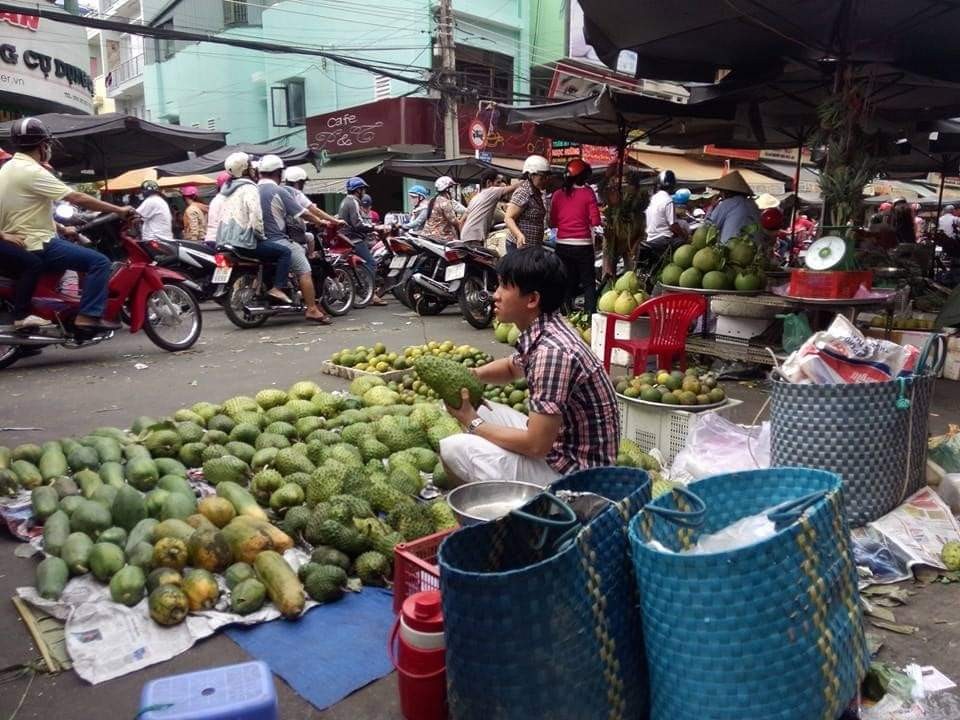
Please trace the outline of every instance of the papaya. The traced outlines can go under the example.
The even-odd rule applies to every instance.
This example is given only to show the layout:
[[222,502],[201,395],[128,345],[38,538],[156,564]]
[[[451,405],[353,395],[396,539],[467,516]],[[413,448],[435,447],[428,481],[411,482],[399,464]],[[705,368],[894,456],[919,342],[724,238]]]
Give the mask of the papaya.
[[229,501],[234,508],[237,515],[241,516],[245,515],[266,521],[267,517],[266,512],[257,503],[253,496],[244,488],[237,483],[230,481],[223,481],[217,485],[217,496],[224,498]]
[[60,509],[50,515],[46,520],[43,527],[43,549],[47,554],[55,556],[60,556],[62,548],[70,533],[70,521],[68,515]]
[[152,457],[148,449],[142,445],[137,443],[129,443],[123,447],[124,458],[128,463],[134,460],[152,460]]
[[187,468],[179,460],[172,458],[156,458],[154,461],[161,478],[168,475],[175,475],[183,478],[187,478]]
[[124,485],[118,489],[111,508],[111,514],[114,522],[119,526],[129,531],[146,518],[146,505],[144,495],[139,491],[128,485]]
[[96,436],[111,438],[116,441],[119,445],[123,446],[131,442],[131,437],[121,429],[112,427],[105,426],[96,428],[91,435]]
[[216,527],[221,528],[228,524],[236,515],[236,511],[231,502],[223,497],[215,496],[202,497],[197,506],[198,512],[205,516]]
[[192,527],[197,530],[202,529],[212,530],[214,531],[219,529],[208,520],[205,516],[199,513],[196,513],[186,518],[186,522]]
[[292,548],[295,544],[293,540],[289,535],[265,520],[261,520],[248,516],[240,516],[233,521],[252,526],[262,530],[271,538],[272,549],[280,553]]
[[145,572],[152,570],[154,566],[153,559],[154,549],[152,545],[145,541],[141,541],[125,552],[127,563],[142,568]]
[[158,480],[157,487],[172,493],[180,493],[195,500],[196,494],[189,482],[184,477],[177,475],[164,475]]
[[97,450],[91,447],[81,445],[72,449],[67,456],[67,461],[71,470],[75,473],[85,469],[96,470],[99,468],[100,460]]
[[153,561],[155,566],[172,568],[179,571],[183,569],[187,563],[188,557],[188,551],[186,543],[182,540],[172,537],[164,537],[157,541],[154,546],[154,550]]
[[118,462],[108,461],[101,464],[98,473],[103,483],[113,487],[119,488],[127,486],[124,475],[124,471],[122,465]]
[[0,470],[0,496],[14,496],[18,493],[20,486],[20,482],[18,476],[10,469],[4,468]]
[[43,521],[59,509],[59,497],[56,490],[50,486],[41,486],[34,488],[31,492],[31,506],[34,517]]
[[146,542],[152,544],[154,527],[159,524],[157,520],[152,518],[145,518],[137,523],[129,532],[127,542],[125,546],[125,551],[129,553],[133,547],[142,542]]
[[139,603],[145,593],[146,578],[143,569],[134,565],[126,565],[111,577],[110,584],[111,599],[115,602],[131,607]]
[[237,518],[220,531],[230,547],[233,557],[239,561],[252,563],[261,552],[272,549],[273,544],[269,534],[264,530],[242,522]]
[[111,438],[99,436],[90,436],[81,442],[90,446],[96,451],[100,463],[109,462],[120,462],[123,457],[121,446],[117,441]]
[[151,618],[157,623],[164,626],[170,626],[178,624],[185,619],[189,611],[189,601],[186,595],[178,585],[165,584],[158,587],[149,594],[148,605]]
[[255,571],[250,564],[243,562],[237,562],[230,565],[224,573],[225,581],[229,589],[233,589],[237,585],[244,580],[256,577]]
[[220,531],[200,529],[194,532],[187,544],[188,550],[189,564],[194,567],[211,572],[218,573],[222,572],[234,561],[230,546]]
[[136,457],[128,460],[125,469],[126,478],[128,483],[139,490],[146,492],[156,487],[159,477],[159,472],[155,463],[149,456],[149,451],[143,450],[147,453],[147,457]]
[[69,495],[60,500],[59,508],[69,516],[72,516],[73,513],[85,500],[81,495]]
[[89,557],[93,547],[93,542],[84,532],[73,532],[67,538],[62,547],[60,556],[66,563],[71,575],[81,575],[89,571]]
[[78,485],[83,496],[88,499],[92,498],[93,494],[103,483],[99,475],[96,471],[88,469],[84,469],[74,473],[74,479]]
[[118,491],[118,489],[112,486],[103,484],[95,490],[91,498],[95,502],[99,503],[109,510],[111,509]]
[[15,461],[23,460],[35,465],[39,462],[43,452],[43,450],[40,446],[33,443],[24,443],[14,448],[12,452],[12,459]]
[[43,452],[40,458],[37,466],[43,480],[48,482],[56,478],[64,476],[69,473],[69,469],[66,457],[60,449],[58,444],[57,448],[51,448]]
[[155,518],[159,518],[163,507],[163,505],[170,493],[167,491],[159,488],[155,488],[146,493],[145,502],[147,515]]
[[196,530],[184,521],[179,519],[168,519],[155,525],[152,532],[152,539],[154,543],[166,537],[172,537],[186,542]]
[[4,470],[9,469],[12,461],[12,454],[9,448],[4,446],[0,446],[0,470]]
[[213,608],[220,596],[219,588],[215,577],[205,569],[193,569],[186,574],[181,585],[183,592],[187,595],[190,611],[196,611]]
[[112,519],[109,510],[101,504],[92,500],[84,500],[70,516],[71,529],[86,533],[94,539],[103,531],[112,526]]
[[266,588],[268,596],[283,616],[289,618],[297,617],[302,613],[305,603],[305,596],[303,586],[296,574],[279,553],[268,550],[259,554],[254,561],[254,567],[258,578]]
[[148,416],[139,416],[134,421],[131,426],[130,430],[133,434],[138,435],[142,433],[148,428],[158,423],[157,420]]
[[161,509],[160,518],[162,521],[172,519],[177,519],[184,520],[188,517],[196,512],[196,501],[194,496],[187,496],[180,492],[170,492],[166,498]]
[[48,557],[39,563],[36,569],[36,588],[41,597],[48,600],[59,600],[61,596],[69,577],[69,570],[65,561],[58,557]]
[[21,459],[14,459],[10,468],[17,475],[20,485],[24,488],[30,490],[43,484],[43,478],[38,468],[32,463],[27,460]]
[[64,476],[54,479],[52,486],[56,491],[59,498],[80,495],[80,490],[75,482],[70,476]]
[[231,590],[231,608],[234,613],[244,615],[252,613],[261,609],[265,600],[266,588],[255,576],[241,581]]
[[89,559],[89,564],[91,571],[96,578],[102,582],[108,582],[125,564],[124,554],[120,547],[112,543],[98,542],[92,547]]
[[170,584],[180,586],[183,579],[181,574],[177,571],[173,569],[165,567],[159,567],[150,572],[147,578],[147,591],[151,592],[160,586]]
[[98,538],[98,542],[108,542],[117,545],[119,548],[124,549],[127,541],[127,534],[126,530],[118,526],[113,526],[102,532],[100,534]]

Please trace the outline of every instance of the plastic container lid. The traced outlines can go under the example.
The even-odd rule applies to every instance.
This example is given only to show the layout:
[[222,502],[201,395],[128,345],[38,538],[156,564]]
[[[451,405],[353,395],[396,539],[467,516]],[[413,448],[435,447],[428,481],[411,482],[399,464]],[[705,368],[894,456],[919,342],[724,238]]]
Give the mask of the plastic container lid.
[[443,620],[440,591],[435,590],[417,592],[405,600],[402,607],[403,622],[409,628],[420,632],[433,633],[443,633]]

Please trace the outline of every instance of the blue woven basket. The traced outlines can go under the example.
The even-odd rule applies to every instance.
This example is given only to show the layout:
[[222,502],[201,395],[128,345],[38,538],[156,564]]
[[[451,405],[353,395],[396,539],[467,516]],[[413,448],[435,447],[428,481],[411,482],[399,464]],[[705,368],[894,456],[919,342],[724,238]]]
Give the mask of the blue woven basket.
[[[628,519],[650,499],[650,485],[645,471],[622,468],[601,468],[574,473],[552,485],[551,491],[593,492],[615,502],[583,526],[546,528],[515,513],[495,521],[465,528],[446,538],[439,551],[440,580],[444,615],[450,717],[460,720],[495,720],[509,718],[545,718],[577,720],[588,718],[621,719],[646,717],[647,706],[646,670],[626,528]],[[555,496],[542,493],[521,509],[534,516],[547,515]]]
[[[750,717],[771,720],[836,720],[856,693],[868,664],[855,570],[849,545],[849,531],[843,515],[841,481],[835,474],[810,469],[778,468],[710,477],[657,498],[631,520],[629,531],[639,592],[651,692],[651,720],[743,720]],[[770,517],[778,525],[774,537],[735,550],[702,555],[683,554],[678,551],[694,546],[699,538],[775,506],[781,506]],[[664,552],[647,544],[654,539],[673,552]]]

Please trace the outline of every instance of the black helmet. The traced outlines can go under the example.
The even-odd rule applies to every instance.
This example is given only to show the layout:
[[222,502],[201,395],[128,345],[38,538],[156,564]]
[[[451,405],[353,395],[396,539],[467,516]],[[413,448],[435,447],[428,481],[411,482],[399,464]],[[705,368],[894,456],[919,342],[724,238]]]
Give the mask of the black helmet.
[[32,117],[27,117],[15,121],[11,127],[10,134],[11,141],[14,146],[19,149],[29,149],[36,148],[44,142],[52,139],[52,136],[40,120]]
[[160,192],[160,188],[157,182],[153,180],[147,180],[141,182],[141,191],[144,196],[146,196]]
[[677,183],[675,173],[671,170],[664,170],[659,173],[657,177],[657,186],[661,189],[671,193],[675,190]]

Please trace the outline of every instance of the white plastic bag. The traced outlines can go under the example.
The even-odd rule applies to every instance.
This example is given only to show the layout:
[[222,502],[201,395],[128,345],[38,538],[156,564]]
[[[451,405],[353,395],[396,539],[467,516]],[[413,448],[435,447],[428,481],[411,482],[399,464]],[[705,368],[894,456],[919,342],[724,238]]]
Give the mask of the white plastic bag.
[[687,484],[705,477],[718,474],[765,468],[770,467],[770,426],[768,421],[758,426],[743,426],[733,423],[716,413],[703,413],[694,418],[686,446],[675,456],[670,472],[671,481]]
[[[773,536],[776,532],[776,525],[768,516],[777,507],[771,507],[757,514],[745,517],[713,533],[702,535],[694,547],[678,552],[684,555],[700,555],[726,552],[748,546],[765,540]],[[672,554],[674,552],[654,539],[648,543],[651,548],[664,553]]]

